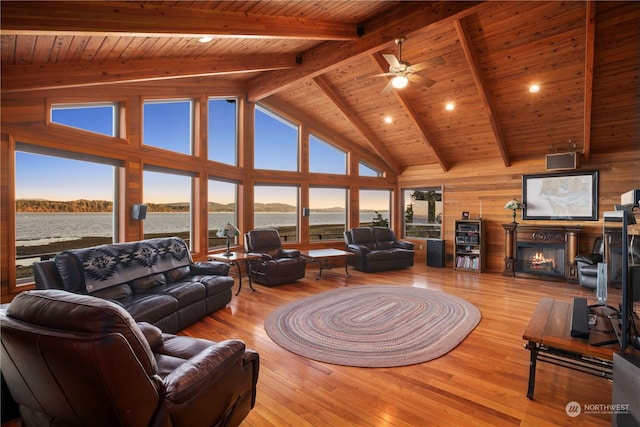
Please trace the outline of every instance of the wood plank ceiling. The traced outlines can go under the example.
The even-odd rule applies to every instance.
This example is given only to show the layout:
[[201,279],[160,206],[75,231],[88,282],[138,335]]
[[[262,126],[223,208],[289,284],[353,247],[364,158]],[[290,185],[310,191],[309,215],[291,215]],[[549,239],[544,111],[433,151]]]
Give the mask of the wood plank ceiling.
[[[581,152],[587,161],[592,151],[625,150],[638,142],[640,53],[640,2],[537,1],[533,2],[254,1],[17,2],[2,2],[2,94],[52,88],[76,87],[193,77],[246,84],[248,101],[266,101],[301,113],[335,133],[378,154],[396,174],[409,166],[437,164],[445,171],[473,157],[510,166],[514,160],[541,157],[551,152],[572,150]],[[383,53],[400,54],[395,38],[405,37],[401,59],[413,64],[440,58],[418,74],[436,82],[431,86],[411,80],[405,89],[384,91],[390,77],[371,77],[389,71]],[[540,93],[528,93],[529,84],[540,84]],[[198,43],[199,36],[214,36],[210,43]],[[444,108],[448,102],[455,104],[453,112]]]

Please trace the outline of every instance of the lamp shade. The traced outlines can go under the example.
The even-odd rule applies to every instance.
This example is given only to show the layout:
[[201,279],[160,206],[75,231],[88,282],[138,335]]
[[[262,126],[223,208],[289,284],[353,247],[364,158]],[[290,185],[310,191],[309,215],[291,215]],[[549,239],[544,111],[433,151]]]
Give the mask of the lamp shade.
[[519,210],[524,208],[525,207],[524,203],[519,201],[516,199],[512,199],[505,204],[504,208],[506,209],[515,210]]
[[227,224],[219,228],[216,235],[219,237],[232,238],[232,237],[240,235],[240,230],[235,226],[229,223],[227,223]]

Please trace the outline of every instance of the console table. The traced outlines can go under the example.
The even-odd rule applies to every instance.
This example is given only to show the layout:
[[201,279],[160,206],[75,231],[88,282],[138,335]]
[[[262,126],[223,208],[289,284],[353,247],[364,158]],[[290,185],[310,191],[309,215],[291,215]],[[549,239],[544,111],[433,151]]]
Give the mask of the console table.
[[594,329],[605,332],[590,331],[589,339],[571,337],[571,326],[573,310],[573,304],[544,297],[539,302],[523,335],[523,339],[528,340],[525,346],[530,352],[530,367],[527,397],[533,400],[536,370],[536,365],[538,361],[554,364],[608,379],[613,379],[613,354],[620,349],[617,344],[596,346],[589,343],[598,343],[615,337],[615,333],[606,329],[611,327],[609,319],[605,317],[606,313],[602,313],[602,317],[598,317],[597,322]]

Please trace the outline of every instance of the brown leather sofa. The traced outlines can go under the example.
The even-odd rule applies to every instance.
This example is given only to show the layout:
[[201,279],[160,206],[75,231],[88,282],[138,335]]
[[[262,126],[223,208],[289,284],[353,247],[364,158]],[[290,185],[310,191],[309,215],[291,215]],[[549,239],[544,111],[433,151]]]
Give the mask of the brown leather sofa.
[[165,334],[148,323],[137,324],[125,309],[112,302],[91,296],[75,294],[61,290],[33,290],[17,295],[4,313],[0,313],[2,372],[13,398],[19,405],[22,426],[238,426],[255,404],[259,365],[259,354],[246,348],[241,340],[211,341],[190,337]]
[[306,268],[306,261],[297,249],[283,249],[279,234],[276,229],[258,229],[252,230],[245,234],[244,238],[246,251],[250,253],[259,254],[261,258],[249,261],[249,275],[253,281],[269,286],[273,286],[293,282],[304,277]]
[[360,271],[367,272],[374,272],[407,268],[414,265],[414,244],[406,241],[398,240],[393,230],[387,227],[357,227],[345,232],[344,235],[346,250],[357,254],[347,258],[350,265]]
[[229,264],[218,262],[193,262],[187,244],[178,236],[104,245],[60,252],[54,259],[35,263],[33,267],[36,289],[63,289],[71,292],[90,295],[110,300],[125,308],[137,322],[148,322],[168,333],[174,333],[225,306],[231,301],[234,281],[229,275]]

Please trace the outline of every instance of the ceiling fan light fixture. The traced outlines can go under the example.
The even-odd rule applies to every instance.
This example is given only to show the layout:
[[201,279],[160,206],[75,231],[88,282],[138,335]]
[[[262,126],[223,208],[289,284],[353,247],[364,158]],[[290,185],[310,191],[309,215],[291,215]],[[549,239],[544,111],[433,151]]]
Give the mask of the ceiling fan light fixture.
[[398,75],[392,78],[392,86],[397,89],[401,89],[406,87],[408,83],[408,78],[404,75]]

